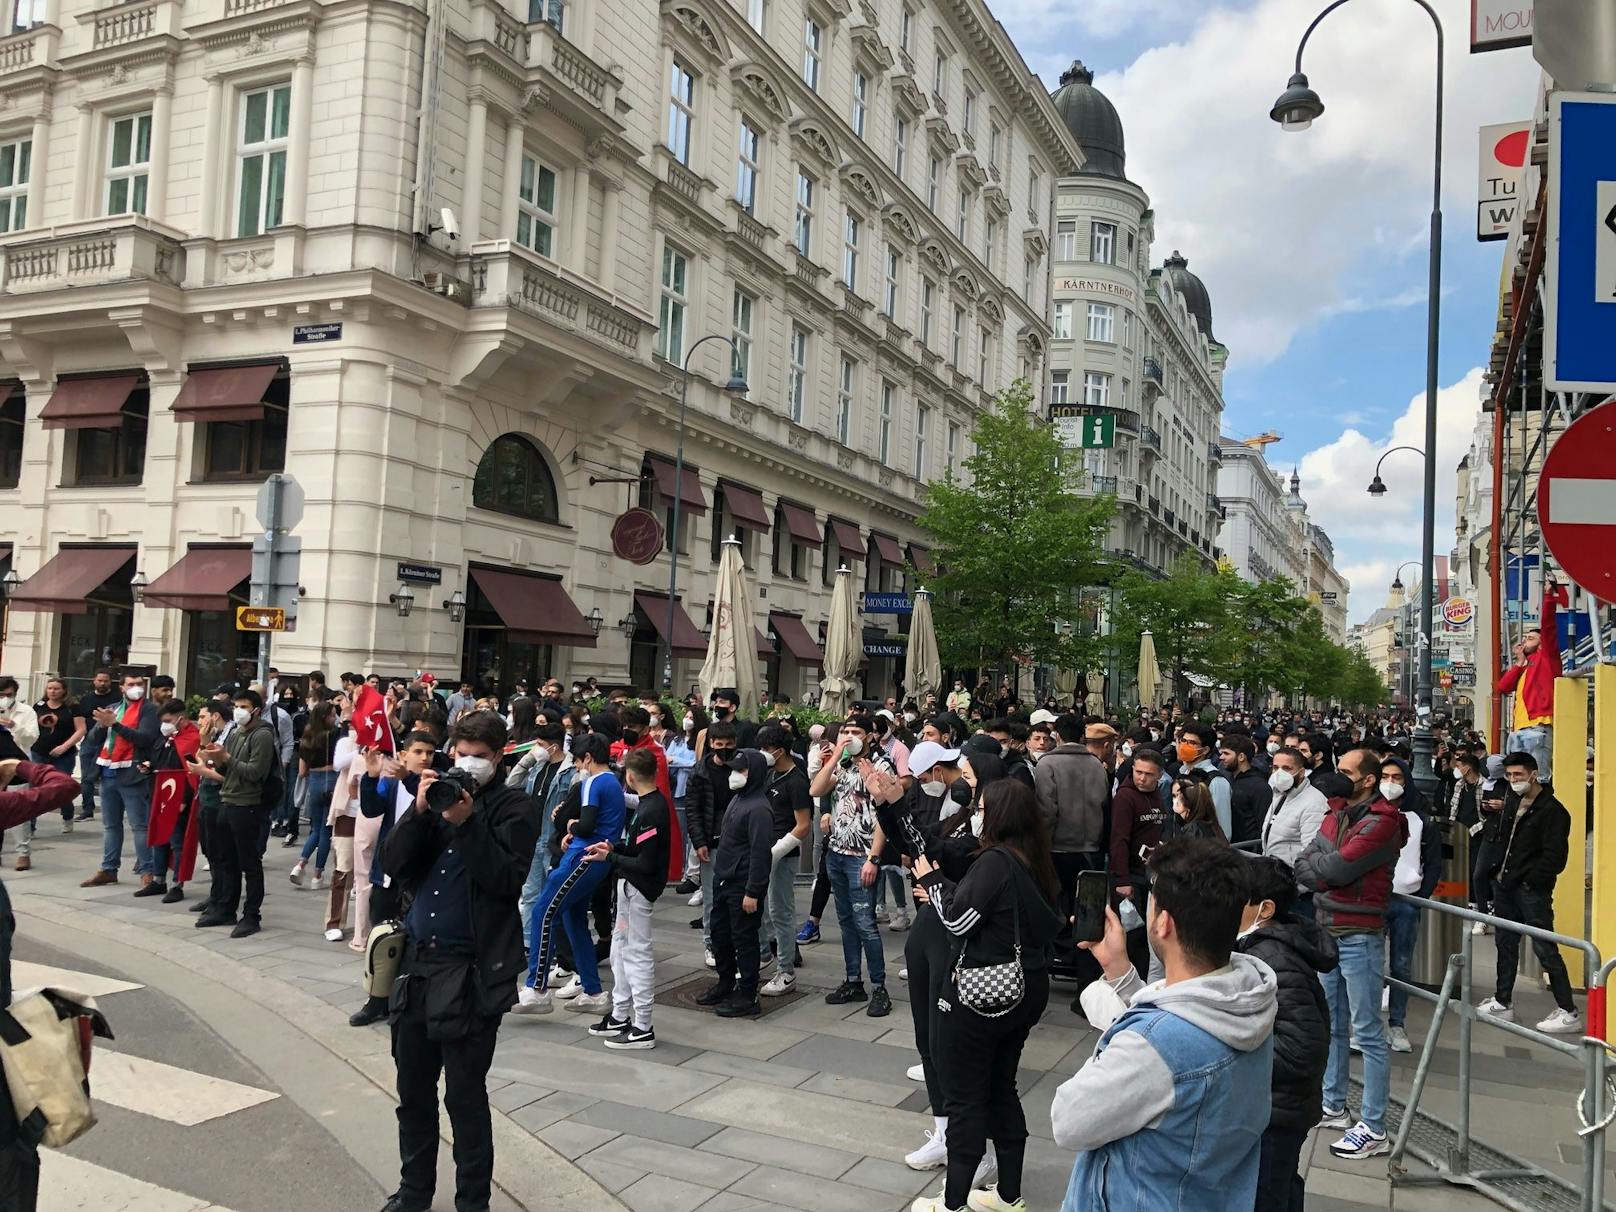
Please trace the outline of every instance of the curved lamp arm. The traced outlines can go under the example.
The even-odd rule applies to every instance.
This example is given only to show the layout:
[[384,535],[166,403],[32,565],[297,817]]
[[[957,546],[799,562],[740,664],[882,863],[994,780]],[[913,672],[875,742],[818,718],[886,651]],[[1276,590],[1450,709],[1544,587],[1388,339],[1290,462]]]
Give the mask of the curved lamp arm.
[[1378,480],[1380,474],[1380,470],[1385,458],[1391,454],[1404,451],[1418,454],[1424,459],[1426,451],[1417,447],[1404,445],[1391,448],[1384,452],[1377,462],[1374,474]]

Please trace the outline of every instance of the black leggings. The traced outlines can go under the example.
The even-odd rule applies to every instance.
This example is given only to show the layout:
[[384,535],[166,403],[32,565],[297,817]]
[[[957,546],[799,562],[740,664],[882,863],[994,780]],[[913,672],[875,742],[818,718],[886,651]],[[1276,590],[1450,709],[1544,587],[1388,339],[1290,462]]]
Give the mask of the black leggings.
[[937,1050],[947,1055],[947,1174],[944,1203],[948,1208],[964,1208],[990,1135],[996,1150],[998,1170],[997,1192],[1009,1204],[1020,1198],[1027,1127],[1016,1085],[1018,1064],[1026,1040],[1047,1005],[1049,990],[1048,971],[1027,971],[1025,994],[1018,1007],[999,1018],[987,1018],[973,1013],[956,1000],[952,1012],[939,1015],[940,1037],[935,1043]]
[[919,908],[912,928],[905,942],[904,956],[909,976],[910,1002],[916,1049],[921,1058],[932,1114],[939,1117],[947,1114],[944,1076],[942,1070],[943,1054],[931,1045],[940,1035],[938,1000],[950,988],[950,938],[933,908],[927,903]]

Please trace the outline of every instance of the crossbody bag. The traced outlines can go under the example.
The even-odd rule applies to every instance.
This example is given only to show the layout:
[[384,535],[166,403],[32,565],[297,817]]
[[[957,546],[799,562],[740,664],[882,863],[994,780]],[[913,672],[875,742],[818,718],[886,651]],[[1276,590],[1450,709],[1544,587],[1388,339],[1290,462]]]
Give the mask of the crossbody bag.
[[1016,1008],[1025,996],[1026,982],[1019,929],[1020,879],[1019,863],[1012,859],[1013,866],[1011,884],[1014,943],[1014,960],[994,964],[971,966],[965,963],[970,941],[966,939],[955,962],[953,976],[958,1001],[977,1015],[988,1018],[1002,1017]]

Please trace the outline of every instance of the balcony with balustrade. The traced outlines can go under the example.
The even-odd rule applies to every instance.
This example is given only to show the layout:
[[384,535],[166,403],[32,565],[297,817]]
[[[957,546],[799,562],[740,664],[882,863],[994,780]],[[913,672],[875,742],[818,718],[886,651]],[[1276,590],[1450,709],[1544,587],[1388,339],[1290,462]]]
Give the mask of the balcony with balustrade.
[[184,276],[185,252],[181,245],[184,233],[141,215],[126,215],[28,230],[4,238],[0,245],[0,293],[11,295],[139,282],[172,286],[178,284]]
[[1165,390],[1163,366],[1156,357],[1147,356],[1143,360],[1143,380],[1146,390],[1159,395]]
[[1160,456],[1162,449],[1161,437],[1157,430],[1148,425],[1143,425],[1140,431],[1140,447],[1142,451],[1154,456]]
[[511,241],[499,240],[476,243],[465,260],[464,278],[470,283],[470,306],[474,308],[509,308],[540,320],[557,329],[572,333],[621,356],[648,361],[655,328],[650,317],[601,289],[596,283]]

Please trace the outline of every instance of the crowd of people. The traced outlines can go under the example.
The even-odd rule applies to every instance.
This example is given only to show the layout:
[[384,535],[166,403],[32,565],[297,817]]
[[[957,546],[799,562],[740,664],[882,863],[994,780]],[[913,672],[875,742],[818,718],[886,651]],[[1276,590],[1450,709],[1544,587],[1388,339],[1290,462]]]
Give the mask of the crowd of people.
[[[1340,1132],[1328,1148],[1345,1160],[1385,1154],[1390,1051],[1407,1051],[1407,982],[1421,914],[1404,896],[1429,897],[1443,873],[1443,830],[1470,838],[1472,906],[1510,921],[1551,927],[1553,886],[1566,861],[1570,818],[1531,751],[1489,755],[1475,732],[1440,726],[1435,799],[1415,787],[1405,718],[1167,707],[1118,720],[1045,705],[1027,713],[1006,686],[857,704],[843,717],[803,727],[785,695],[750,705],[732,688],[676,701],[648,691],[548,680],[495,698],[433,680],[270,675],[265,683],[222,686],[192,718],[169,678],[101,672],[76,702],[53,677],[30,708],[12,679],[0,678],[0,772],[49,784],[65,832],[100,811],[103,854],[84,887],[119,885],[128,832],[136,895],[177,905],[205,863],[209,888],[190,899],[197,925],[245,938],[261,929],[270,843],[279,839],[295,891],[325,893],[324,938],[374,960],[378,939],[398,941],[397,975],[352,1012],[354,1026],[389,1021],[397,1070],[401,1183],[383,1212],[424,1212],[434,1196],[440,1076],[455,1142],[457,1208],[487,1208],[494,1160],[486,1081],[502,1017],[578,1011],[606,1049],[655,1049],[653,914],[675,897],[695,909],[711,983],[695,1000],[722,1018],[756,1018],[768,999],[800,996],[797,971],[834,906],[843,970],[823,1001],[890,1016],[892,980],[907,981],[917,1060],[934,1124],[904,1162],[944,1173],[940,1192],[915,1200],[915,1212],[1019,1209],[1027,1127],[1015,1078],[1022,1049],[1061,981],[1076,987],[1069,1009],[1101,1033],[1091,1060],[1055,1094],[1054,1138],[1077,1154],[1065,1207],[1158,1206],[1190,1176],[1228,1208],[1300,1209],[1299,1151],[1315,1126]],[[1578,1033],[1582,1025],[1558,949],[1534,942],[1558,1008],[1537,1029]],[[1498,983],[1479,1012],[1511,1020],[1519,935],[1498,931]],[[37,814],[5,818],[16,868],[27,871]],[[904,935],[902,968],[889,974],[881,927]],[[1362,1054],[1362,1102],[1347,1105],[1352,1053]],[[814,872],[803,916],[796,897],[798,872]]]

